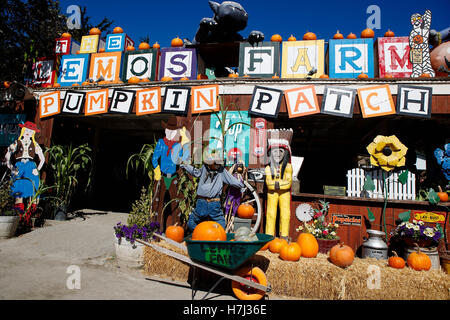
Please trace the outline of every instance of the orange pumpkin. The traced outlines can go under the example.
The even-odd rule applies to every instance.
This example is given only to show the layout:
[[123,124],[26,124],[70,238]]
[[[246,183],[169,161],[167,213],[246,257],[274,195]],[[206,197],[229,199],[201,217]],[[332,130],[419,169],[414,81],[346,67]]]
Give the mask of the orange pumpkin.
[[439,192],[437,192],[437,194],[441,202],[448,202],[449,198],[448,193],[443,191],[441,187],[439,186],[438,185]]
[[368,28],[364,29],[361,33],[361,38],[374,38],[374,31],[372,29]]
[[235,78],[239,77],[239,74],[235,73],[230,73],[228,76],[228,77],[233,78]]
[[288,41],[296,41],[297,40],[291,33],[291,35],[288,39]]
[[357,36],[351,32],[346,38],[349,39],[357,39]]
[[273,42],[282,42],[282,38],[281,35],[277,34],[273,34],[275,35],[272,35],[271,40]]
[[155,49],[160,49],[160,46],[158,42],[155,42],[152,47]]
[[124,30],[120,27],[118,26],[114,28],[113,31],[114,34],[119,34],[124,32]]
[[181,39],[177,36],[176,38],[172,39],[171,44],[172,47],[182,47],[183,45],[183,40]]
[[206,75],[202,74],[198,74],[197,79],[199,80],[204,79],[208,79],[208,77]]
[[317,39],[316,35],[312,32],[306,32],[303,37],[303,40],[315,40]]
[[240,205],[239,206],[237,210],[237,214],[239,218],[247,219],[251,219],[253,216],[255,212],[254,207],[249,204],[244,203]]
[[416,244],[417,251],[412,253],[408,256],[407,261],[408,266],[417,271],[425,270],[426,271],[430,270],[431,266],[431,259],[425,254],[421,252],[419,246]]
[[90,28],[89,35],[101,35],[101,30],[95,27],[91,29]]
[[388,73],[384,75],[384,78],[393,78],[393,75],[389,73]]
[[150,45],[149,44],[145,42],[141,42],[138,47],[139,50],[143,50],[150,49]]
[[431,76],[431,75],[427,73],[424,73],[419,76],[422,78],[430,78]]
[[244,77],[249,78],[250,76],[246,74],[242,77]]
[[165,76],[161,78],[160,81],[167,82],[167,81],[171,81],[174,79],[168,76]]
[[82,86],[86,86],[91,85],[91,82],[87,81],[83,81],[85,82],[82,82]]
[[342,35],[339,31],[338,29],[336,33],[333,37],[333,39],[344,39],[343,33]]
[[175,225],[174,225],[166,228],[166,232],[165,233],[166,237],[180,243],[183,242],[184,236],[184,231],[183,227]]
[[135,49],[135,47],[130,45],[128,47],[127,45],[126,51],[134,51]]
[[62,34],[61,37],[64,38],[71,38],[71,34],[66,32]]
[[226,241],[226,233],[224,229],[221,225],[216,222],[212,221],[204,221],[197,225],[194,230],[192,234],[192,240],[207,241]]
[[297,242],[301,249],[301,255],[304,257],[308,258],[312,258],[316,257],[319,251],[319,247],[318,243],[316,239],[312,234],[308,233],[302,233],[297,237]]
[[3,84],[5,88],[9,88],[11,84],[11,82],[9,81],[4,81]]
[[[61,84],[57,83],[54,83],[52,87],[61,87]],[[6,86],[6,85],[5,84],[5,86]]]
[[270,242],[269,247],[269,251],[273,253],[280,253],[281,250],[283,246],[288,245],[287,241],[283,239],[279,238],[276,238]]
[[270,241],[268,242],[259,250],[263,251],[268,249],[270,244]]
[[274,79],[279,79],[280,77],[276,74],[273,76],[271,77]]
[[[232,280],[232,290],[236,297],[240,300],[259,300],[263,298],[266,294],[264,291],[256,289],[250,288],[242,283],[238,281]],[[268,282],[265,274],[260,268],[256,267],[247,266],[238,270],[235,274],[250,281],[258,283],[264,286],[267,286]]]
[[405,262],[403,258],[399,257],[395,251],[393,251],[394,256],[390,257],[388,260],[388,265],[393,268],[400,269],[404,268],[405,266]]
[[151,81],[147,78],[142,78],[144,79],[140,79],[140,82],[149,82]]
[[183,77],[181,78],[179,79],[183,81],[190,80],[188,77]]
[[389,29],[387,29],[389,30],[385,32],[384,37],[393,37],[395,36],[394,32]]
[[105,48],[99,48],[98,52],[101,53],[105,52]]
[[79,49],[77,52],[76,50],[76,54],[80,54],[80,53]]
[[73,87],[79,86],[79,84],[77,83],[73,83],[72,86]]
[[326,74],[322,74],[322,75],[318,77],[320,78],[328,78],[330,77]]
[[133,84],[139,83],[140,81],[140,79],[138,77],[134,76],[133,76],[129,78],[127,82]]
[[302,255],[302,250],[299,244],[295,242],[293,242],[283,246],[280,251],[280,257],[282,260],[289,261],[298,261]]
[[368,77],[368,75],[362,72],[356,77],[359,79],[367,79]]
[[341,243],[334,246],[330,249],[329,256],[331,262],[337,266],[342,267],[344,268],[349,266],[353,263],[354,257],[354,251],[348,246],[343,243]]

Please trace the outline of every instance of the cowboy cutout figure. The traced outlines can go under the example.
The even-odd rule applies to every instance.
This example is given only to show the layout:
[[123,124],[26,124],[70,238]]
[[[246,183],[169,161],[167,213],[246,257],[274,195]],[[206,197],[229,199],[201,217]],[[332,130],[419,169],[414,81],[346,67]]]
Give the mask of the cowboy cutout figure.
[[167,122],[161,121],[161,125],[165,130],[165,138],[159,139],[155,148],[152,158],[152,164],[154,168],[154,176],[156,181],[158,181],[155,191],[156,212],[158,213],[158,221],[163,229],[178,222],[178,214],[179,210],[176,201],[172,202],[171,207],[171,212],[166,214],[163,210],[164,204],[169,200],[164,200],[168,193],[170,199],[174,199],[178,198],[177,186],[178,180],[177,170],[179,163],[190,160],[190,141],[186,134],[186,129],[178,120],[177,116],[171,116]]
[[[34,123],[28,121],[23,124],[18,124],[21,129],[19,137],[16,141],[9,146],[5,158],[7,166],[11,171],[11,178],[13,182],[11,189],[11,193],[15,199],[15,208],[22,212],[25,210],[24,203],[24,198],[29,198],[32,202],[30,208],[25,215],[25,223],[30,224],[31,215],[35,212],[39,198],[32,199],[35,195],[40,183],[39,172],[44,164],[45,160],[43,152],[40,146],[35,142],[35,134],[40,131]],[[37,166],[34,160],[37,155],[39,162]]]

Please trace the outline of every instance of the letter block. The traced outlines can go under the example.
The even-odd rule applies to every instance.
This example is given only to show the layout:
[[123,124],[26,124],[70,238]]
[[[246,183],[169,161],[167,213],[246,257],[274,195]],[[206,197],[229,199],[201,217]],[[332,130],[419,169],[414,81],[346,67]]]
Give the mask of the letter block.
[[379,75],[381,79],[387,74],[389,74],[396,78],[410,77],[412,73],[412,64],[409,58],[410,52],[409,40],[408,37],[383,37],[378,39],[377,43],[378,47],[379,65]]
[[32,83],[33,86],[50,87],[54,83],[54,79],[56,75],[55,68],[55,60],[47,58],[38,58],[36,62],[32,66],[32,76],[33,74]]
[[324,40],[314,40],[310,41],[286,41],[282,43],[282,65],[281,78],[306,78],[311,70],[315,68],[317,70],[315,74],[310,76],[312,78],[317,78],[324,73]]
[[122,52],[107,52],[103,53],[99,53],[91,54],[90,69],[89,78],[96,81],[102,77],[106,81],[119,81],[121,76],[121,68]]
[[125,51],[128,45],[130,45],[134,46],[134,42],[129,36],[124,33],[119,33],[121,34],[111,34],[107,35],[105,47],[105,52],[124,51]]
[[161,65],[159,72],[159,79],[166,76],[173,78],[174,80],[178,80],[184,77],[186,77],[192,80],[195,80],[197,76],[197,59],[196,50],[192,48],[161,48],[161,57],[160,61]]
[[61,61],[59,70],[59,74],[57,82],[63,87],[71,86],[75,83],[80,84],[85,81],[87,76],[89,64],[89,54],[79,54],[77,55],[65,55],[61,57]]
[[59,38],[55,39],[56,43],[55,48],[55,54],[58,55],[76,54],[76,52],[80,50],[80,43],[77,42],[71,38]]
[[39,98],[39,118],[43,118],[58,114],[60,113],[60,91],[54,91],[56,92],[52,92],[45,94],[41,95]]
[[374,117],[387,115],[391,115],[396,113],[395,107],[390,90],[389,85],[381,85],[375,86],[361,88],[357,89],[360,106],[363,119],[364,118]]
[[99,35],[88,35],[82,37],[80,48],[80,53],[97,53],[98,49],[100,48],[99,43],[100,38]]
[[126,83],[133,75],[141,79],[147,78],[152,81],[156,80],[157,71],[158,51],[157,49],[149,49],[145,50],[129,51],[124,53],[124,60],[122,74],[122,81]]
[[239,63],[239,75],[242,76],[247,75],[249,76],[269,78],[275,75],[280,75],[280,46],[278,43],[268,42],[262,42],[253,46],[248,43],[240,42]]
[[330,78],[356,78],[361,73],[367,74],[370,79],[374,77],[374,47],[373,39],[368,38],[366,39],[329,39],[329,74]]

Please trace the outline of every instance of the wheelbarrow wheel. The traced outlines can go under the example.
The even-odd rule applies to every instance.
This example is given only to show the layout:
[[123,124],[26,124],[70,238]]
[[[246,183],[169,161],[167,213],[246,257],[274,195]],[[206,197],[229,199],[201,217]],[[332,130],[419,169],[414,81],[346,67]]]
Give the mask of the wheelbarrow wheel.
[[[260,300],[265,296],[265,292],[252,287],[250,287],[238,281],[233,280],[231,285],[234,295],[240,300]],[[238,270],[235,274],[248,280],[258,283],[262,285],[267,286],[267,278],[264,272],[260,268],[256,267],[245,267]]]

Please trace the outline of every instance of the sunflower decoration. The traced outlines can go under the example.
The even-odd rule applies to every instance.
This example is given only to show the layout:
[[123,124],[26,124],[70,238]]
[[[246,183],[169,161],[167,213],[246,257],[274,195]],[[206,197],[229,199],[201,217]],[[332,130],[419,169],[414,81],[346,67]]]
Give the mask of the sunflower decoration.
[[385,136],[379,135],[367,146],[367,150],[371,156],[370,159],[372,165],[379,166],[386,171],[391,171],[396,167],[400,167],[405,165],[406,160],[405,156],[407,152],[408,148],[400,142],[400,141],[395,135],[389,136]]

